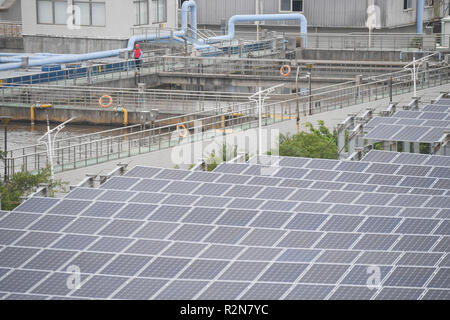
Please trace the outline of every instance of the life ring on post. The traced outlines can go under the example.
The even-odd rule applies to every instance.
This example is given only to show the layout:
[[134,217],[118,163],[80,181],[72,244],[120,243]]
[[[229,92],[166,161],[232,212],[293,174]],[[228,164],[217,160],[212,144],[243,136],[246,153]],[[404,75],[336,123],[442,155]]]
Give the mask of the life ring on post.
[[[177,126],[177,130],[179,133],[179,137],[182,138],[186,138],[189,132],[186,128],[184,124],[178,124]],[[181,127],[182,131],[181,133],[180,129]]]
[[[99,102],[100,107],[104,108],[108,108],[112,106],[113,101],[112,97],[109,95],[102,95],[104,96],[100,97]],[[103,103],[104,98],[105,99],[108,99],[108,103]]]
[[[291,71],[291,67],[288,65],[283,65],[280,69],[280,74],[282,77],[286,77],[290,75]],[[286,68],[287,70],[287,72],[283,72],[285,71]]]

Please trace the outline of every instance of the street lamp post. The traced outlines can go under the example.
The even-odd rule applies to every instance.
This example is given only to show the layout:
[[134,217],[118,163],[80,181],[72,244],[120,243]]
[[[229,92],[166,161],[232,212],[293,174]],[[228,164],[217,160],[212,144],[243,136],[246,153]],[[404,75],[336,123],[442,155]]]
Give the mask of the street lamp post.
[[280,84],[270,88],[262,90],[260,86],[258,92],[249,97],[249,100],[256,102],[258,106],[258,121],[259,125],[258,136],[258,156],[262,156],[262,111],[264,104],[265,99],[270,99],[269,93],[270,94],[271,93],[277,88],[284,86],[284,84]]
[[296,120],[297,124],[297,134],[301,133],[300,132],[300,115],[299,98],[299,93],[298,80],[300,68],[300,66],[297,66],[296,81],[296,96],[297,94],[296,101],[296,108],[297,116]]
[[1,118],[0,116],[1,123],[5,125],[4,132],[4,181],[6,182],[8,179],[7,157],[7,128],[8,124],[13,118],[10,116],[2,116]]
[[312,115],[312,78],[312,70],[314,66],[314,64],[306,64],[306,67],[309,71],[307,75],[307,76],[309,80],[309,115]]
[[[66,124],[77,118],[78,117],[74,117],[68,120],[54,128],[50,130],[48,115],[47,113],[47,133],[42,136],[42,137],[38,139],[38,142],[45,144],[47,148],[47,154],[50,166],[51,174],[51,179],[53,182],[55,177],[54,174],[54,166],[53,162],[55,145],[56,137],[60,131],[64,129]],[[53,136],[51,135],[54,134]]]
[[420,67],[424,62],[428,61],[428,59],[437,54],[439,54],[439,52],[437,52],[432,54],[416,60],[414,56],[412,62],[403,67],[404,70],[410,70],[412,74],[413,78],[414,97],[417,97],[417,83],[416,85],[417,79],[417,74]]

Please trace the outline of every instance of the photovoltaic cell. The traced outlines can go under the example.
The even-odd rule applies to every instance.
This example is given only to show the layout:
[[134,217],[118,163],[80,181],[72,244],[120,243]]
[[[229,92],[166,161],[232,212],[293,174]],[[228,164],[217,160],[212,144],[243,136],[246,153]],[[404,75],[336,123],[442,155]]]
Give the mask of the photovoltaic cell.
[[355,241],[359,238],[359,234],[351,233],[327,233],[315,246],[315,248],[330,249],[349,249]]
[[280,299],[285,292],[289,289],[290,285],[288,284],[280,284],[272,283],[274,284],[266,283],[256,283],[239,299],[246,300],[276,300]]
[[77,215],[82,212],[85,208],[89,206],[92,202],[88,201],[74,200],[63,200],[60,202],[49,211],[49,213],[55,214],[72,215]]
[[307,266],[306,264],[292,263],[273,263],[264,273],[259,279],[259,281],[270,282],[288,282],[292,283],[300,276]]
[[339,286],[329,299],[332,300],[370,300],[374,295],[377,291],[369,289],[367,286]]
[[183,241],[200,241],[215,227],[211,226],[199,225],[195,225],[185,224],[180,227],[175,233],[171,235],[170,239],[172,240]]
[[274,248],[249,247],[247,247],[247,249],[241,254],[239,256],[237,260],[261,261],[271,261],[273,260],[281,253],[282,249]]
[[144,178],[151,178],[157,173],[161,171],[161,169],[160,168],[156,168],[140,166],[136,166],[125,174],[125,176],[129,177]]
[[321,300],[325,299],[332,290],[333,290],[334,286],[320,285],[310,285],[300,284],[295,286],[295,287],[286,297],[287,300]]
[[360,216],[340,215],[333,215],[321,228],[321,230],[325,231],[350,232],[354,231],[359,224],[364,220],[364,217]]
[[321,264],[314,264],[302,277],[299,281],[301,283],[308,283],[331,284],[336,284],[338,280],[339,280],[349,267],[348,265]]
[[13,210],[16,211],[23,212],[44,213],[50,208],[54,205],[60,201],[57,199],[52,198],[48,198],[32,197],[27,201],[23,203]]
[[396,233],[413,234],[425,234],[423,235],[429,234],[432,232],[439,222],[439,220],[435,219],[422,219],[410,218],[406,218],[398,228],[397,227]]
[[358,232],[369,233],[391,233],[394,228],[400,223],[402,219],[401,218],[379,217],[368,217],[367,219],[361,226],[358,230]]
[[117,257],[102,270],[100,274],[110,275],[133,276],[147,264],[151,261],[152,257],[151,256],[131,255],[128,254],[124,255],[120,255]]
[[125,206],[120,212],[115,215],[115,218],[129,219],[138,220],[145,220],[157,207],[156,205],[148,204],[137,204],[133,203]]
[[450,300],[450,291],[448,290],[429,289],[422,299],[423,300]]
[[210,280],[214,279],[229,262],[228,261],[210,260],[195,260],[179,277],[179,279],[187,279]]
[[128,300],[147,300],[151,299],[154,294],[165,285],[167,284],[168,280],[154,279],[149,279],[137,278],[130,281],[129,283],[113,296],[113,299]]
[[387,287],[382,289],[380,293],[376,296],[375,300],[417,300],[421,295],[423,291],[423,289],[403,288],[387,288]]
[[228,209],[222,216],[216,223],[216,224],[221,225],[240,226],[244,226],[248,224],[258,213],[258,211],[252,210],[248,210]]
[[118,177],[112,177],[106,182],[100,186],[100,188],[105,189],[106,189],[127,190],[139,181],[139,179],[138,178]]
[[96,275],[91,278],[85,283],[82,284],[80,288],[70,295],[73,296],[91,298],[102,298],[104,299],[108,297],[126,281],[126,278],[120,277],[104,276]]
[[284,225],[286,221],[290,218],[292,214],[291,213],[277,212],[265,211],[256,217],[256,218],[251,224],[252,227],[269,228],[279,228]]
[[203,281],[199,281],[175,280],[160,293],[155,299],[162,300],[190,300],[194,298],[209,282]]
[[212,223],[226,210],[217,208],[212,208],[194,207],[189,213],[186,217],[184,217],[182,221],[186,223],[188,223],[212,224]]
[[386,286],[411,287],[416,287],[420,288],[424,286],[424,285],[434,272],[434,268],[416,267],[401,267],[401,266],[394,269],[393,271],[386,280],[383,285]]
[[[395,134],[399,132],[402,128],[401,126],[393,125],[389,125],[381,124],[376,127],[368,132],[365,136],[364,138],[366,139],[381,140],[390,140]],[[363,160],[367,161],[367,158]]]
[[190,174],[189,171],[173,169],[164,169],[155,176],[156,179],[160,179],[177,180],[181,180],[183,179]]
[[394,158],[398,156],[398,153],[386,151],[372,150],[367,154],[366,154],[362,160],[362,161],[375,162],[387,163],[391,162]]
[[73,190],[64,197],[67,199],[75,199],[90,200],[94,199],[104,192],[104,190],[91,188],[76,188]]
[[199,300],[232,300],[236,299],[239,295],[250,283],[234,282],[227,282],[217,281],[210,285],[207,290],[200,295]]
[[166,186],[169,182],[168,180],[162,180],[148,179],[144,179],[138,183],[136,185],[135,184],[131,190],[135,191],[156,192],[160,191],[160,190]]
[[304,167],[304,165],[310,161],[310,159],[302,158],[287,157],[283,157],[279,162],[279,165],[283,167]]

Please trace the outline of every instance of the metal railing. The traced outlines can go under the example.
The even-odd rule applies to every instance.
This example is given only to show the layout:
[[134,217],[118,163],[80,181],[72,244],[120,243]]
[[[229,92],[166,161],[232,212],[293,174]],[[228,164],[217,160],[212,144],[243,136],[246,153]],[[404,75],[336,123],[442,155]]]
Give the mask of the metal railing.
[[434,50],[439,46],[448,46],[448,40],[450,35],[433,34],[429,35],[425,34],[420,35],[405,33],[377,33],[376,30],[373,34],[363,33],[338,34],[328,33],[307,33],[308,49],[347,50],[375,50],[379,51],[424,50]]
[[[134,59],[108,63],[98,63],[88,66],[84,66],[81,64],[73,64],[68,66],[64,69],[45,72],[40,72],[19,76],[0,79],[0,87],[21,85],[28,84],[35,84],[54,83],[66,85],[89,85],[100,82],[118,80],[128,78],[136,77],[136,63]],[[229,55],[229,58],[216,62],[210,59],[202,60],[202,57],[183,57],[175,55],[168,56],[160,55],[161,51],[157,51],[153,54],[149,53],[146,58],[142,59],[142,64],[139,74],[141,75],[152,74],[160,72],[181,71],[187,67],[192,69],[200,64],[202,67],[219,63],[224,63],[228,60],[235,60],[236,55],[241,56],[250,53],[255,57],[259,55],[273,54],[279,51],[283,44],[278,39],[233,46],[227,46],[218,48],[214,47],[213,53],[219,50],[221,54]],[[196,52],[200,55],[203,53]]]
[[[69,143],[60,141],[55,150],[56,171],[59,172],[119,159],[172,147],[178,145],[225,135],[230,131],[234,132],[249,129],[257,126],[257,107],[253,102],[239,103],[232,107],[222,107],[206,112],[199,112],[156,121],[139,129],[144,129],[135,131],[130,128],[125,129],[115,135],[110,134],[102,137],[94,136],[79,143],[74,143],[72,138]],[[268,125],[295,118],[298,112],[303,116],[332,110],[341,109],[357,104],[373,101],[401,94],[412,92],[413,82],[410,74],[398,73],[363,84],[348,83],[347,87],[343,87],[317,92],[311,97],[312,105],[309,96],[298,96],[294,95],[284,101],[279,101],[266,104],[263,111],[263,124]],[[34,171],[46,166],[48,161],[46,152],[41,145],[9,151],[6,161],[8,175],[19,170]],[[418,72],[417,87],[422,89],[450,83],[450,67],[444,67]],[[190,136],[179,130],[184,126],[189,131]],[[0,167],[5,164],[1,161]]]
[[[7,87],[0,88],[0,104],[3,106],[11,106],[28,107],[39,102],[47,104],[51,104],[56,108],[68,108],[76,110],[91,109],[99,110],[99,98],[105,95],[112,96],[113,106],[121,106],[126,108],[131,112],[138,112],[153,109],[158,109],[162,112],[168,112],[185,113],[206,111],[217,108],[222,105],[233,105],[247,100],[248,95],[244,93],[228,92],[195,91],[151,89],[144,90],[134,89],[92,87],[70,86],[60,86],[52,85],[48,86],[32,85],[23,85],[25,86]],[[280,95],[277,99],[284,99],[284,95]]]

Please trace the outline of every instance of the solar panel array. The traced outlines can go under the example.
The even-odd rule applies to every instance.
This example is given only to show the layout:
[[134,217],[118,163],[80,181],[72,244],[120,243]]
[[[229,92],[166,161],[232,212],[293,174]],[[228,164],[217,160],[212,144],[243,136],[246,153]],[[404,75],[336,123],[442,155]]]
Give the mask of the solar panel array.
[[[410,155],[410,161],[401,162],[402,153],[371,152],[363,162],[294,158],[264,157],[265,165],[255,164],[255,158],[247,164],[222,164],[212,173],[145,167],[136,167],[122,177],[113,177],[99,188],[77,188],[62,199],[33,197],[12,212],[0,212],[0,296],[4,299],[292,299],[450,299],[450,157]],[[80,270],[80,287],[68,286],[74,270]]]
[[365,129],[367,133],[364,138],[366,139],[388,141],[404,141],[409,142],[432,143],[440,141],[444,135],[450,128],[450,100],[439,100],[439,104],[428,105],[420,111],[412,111],[406,110],[398,111],[391,117],[378,117],[374,118],[365,125]]

